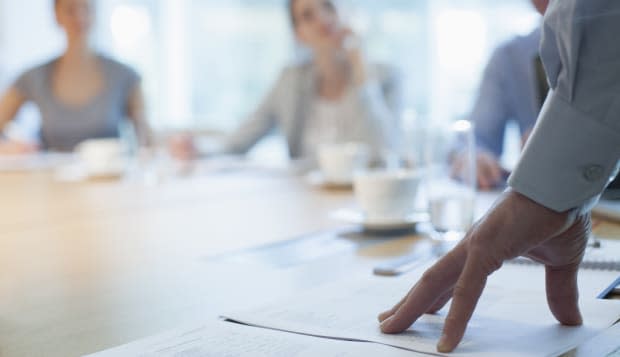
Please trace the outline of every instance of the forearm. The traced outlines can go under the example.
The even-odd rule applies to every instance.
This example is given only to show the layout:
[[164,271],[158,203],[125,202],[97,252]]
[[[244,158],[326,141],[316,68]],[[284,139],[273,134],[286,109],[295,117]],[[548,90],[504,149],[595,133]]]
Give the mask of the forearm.
[[511,187],[541,204],[558,211],[563,211],[583,205],[598,195],[608,183],[611,175],[615,172],[620,152],[620,132],[598,121],[589,119],[552,91],[544,108],[536,128],[527,144],[522,157],[509,182]]
[[25,101],[22,95],[14,88],[10,88],[0,99],[0,132],[2,132],[6,127],[13,119]]
[[496,49],[485,69],[474,106],[469,116],[469,120],[473,123],[477,147],[482,150],[490,153],[499,158],[503,152],[505,130],[508,122],[508,118],[512,117],[509,103],[510,89],[511,83],[506,83],[506,72],[514,65],[508,60],[508,55],[504,46]]
[[221,148],[220,153],[227,154],[242,155],[247,153],[252,147],[272,130],[275,124],[273,119],[270,114],[266,114],[259,110],[256,114],[243,123],[236,129],[225,139]]
[[595,0],[564,0],[554,2],[545,21],[545,33],[541,52],[553,91],[547,100],[520,162],[509,183],[514,189],[541,204],[557,211],[562,211],[591,204],[605,187],[616,170],[620,154],[620,75],[617,65],[620,54],[620,43],[611,35],[620,32],[620,2]]
[[135,128],[137,138],[139,145],[147,147],[151,147],[155,144],[155,140],[153,132],[144,114],[131,114],[130,118]]
[[154,136],[147,119],[144,96],[140,85],[137,85],[132,92],[129,105],[128,115],[134,126],[138,142],[141,146],[150,147],[154,144]]

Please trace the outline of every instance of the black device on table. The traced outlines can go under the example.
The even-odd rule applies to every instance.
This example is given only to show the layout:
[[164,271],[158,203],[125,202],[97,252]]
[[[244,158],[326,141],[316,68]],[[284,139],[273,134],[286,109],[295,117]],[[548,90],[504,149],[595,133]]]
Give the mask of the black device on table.
[[618,175],[607,187],[604,193],[603,194],[603,198],[607,200],[620,200],[620,175]]

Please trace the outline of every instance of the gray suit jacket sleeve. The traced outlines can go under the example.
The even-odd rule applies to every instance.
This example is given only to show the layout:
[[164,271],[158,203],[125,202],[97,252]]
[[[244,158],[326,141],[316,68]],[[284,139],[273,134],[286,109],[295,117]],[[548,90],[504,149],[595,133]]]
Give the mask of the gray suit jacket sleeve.
[[224,152],[235,154],[244,154],[250,150],[256,143],[277,126],[279,112],[278,107],[281,103],[282,93],[283,89],[289,87],[288,83],[290,75],[290,70],[286,69],[281,74],[279,78],[268,94],[263,100],[253,114],[234,131],[227,139],[224,145]]
[[[255,112],[227,138],[223,150],[228,153],[242,154],[247,152],[262,138],[277,126],[287,136],[289,148],[292,152],[292,156],[299,154],[295,148],[299,149],[304,133],[304,122],[310,116],[315,94],[313,84],[314,77],[311,65],[303,64],[289,67],[284,69],[279,79]],[[348,95],[354,96],[356,112],[354,116],[354,127],[349,128],[352,138],[369,144],[378,151],[388,148],[395,148],[398,144],[397,129],[398,119],[401,109],[401,87],[398,73],[390,67],[377,65],[372,67],[370,78],[366,84],[351,91]]]
[[470,116],[474,124],[476,141],[478,148],[489,152],[498,157],[502,156],[504,143],[504,133],[509,118],[511,114],[508,109],[507,95],[505,73],[512,65],[509,61],[507,47],[503,46],[495,50],[485,69],[474,107]]
[[552,90],[543,109],[537,125],[524,151],[522,159],[509,181],[511,187],[542,205],[560,212],[585,206],[594,201],[615,173],[620,155],[620,42],[617,37],[620,32],[620,2],[616,0],[556,0],[550,4],[543,28],[543,41],[541,52]]

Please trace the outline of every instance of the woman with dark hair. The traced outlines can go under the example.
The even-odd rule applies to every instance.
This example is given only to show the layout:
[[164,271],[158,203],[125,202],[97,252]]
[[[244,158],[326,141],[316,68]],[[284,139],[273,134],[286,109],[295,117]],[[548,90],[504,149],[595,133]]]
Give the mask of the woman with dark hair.
[[[398,76],[388,66],[368,65],[358,45],[359,41],[355,35],[342,21],[332,0],[290,0],[289,13],[296,40],[313,54],[310,60],[284,69],[275,85],[251,117],[238,128],[225,142],[224,152],[238,154],[245,153],[273,129],[277,127],[286,136],[290,158],[314,158],[319,144],[357,141],[366,143],[377,153],[394,145],[395,141],[397,117],[400,111],[400,89]],[[183,141],[176,137],[176,142],[171,145],[175,156],[190,158],[194,153],[190,140]]]
[[[31,101],[36,104],[41,114],[40,147],[45,150],[62,151],[69,151],[82,141],[92,138],[107,138],[119,136],[119,124],[127,118],[132,120],[137,130],[139,139],[148,141],[149,131],[145,118],[142,90],[139,75],[130,68],[98,53],[90,46],[89,39],[94,17],[94,0],[54,0],[54,6],[57,23],[65,32],[67,43],[66,51],[59,57],[32,69],[21,75],[17,80],[0,99],[0,129],[13,119],[24,103]],[[39,145],[0,139],[0,154],[17,154],[37,151]]]

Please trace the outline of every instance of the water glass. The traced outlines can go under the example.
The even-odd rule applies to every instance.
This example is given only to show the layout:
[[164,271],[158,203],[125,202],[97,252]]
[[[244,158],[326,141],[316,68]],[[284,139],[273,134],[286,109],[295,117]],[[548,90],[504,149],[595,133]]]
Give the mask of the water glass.
[[474,216],[476,189],[476,168],[474,134],[472,125],[469,121],[459,120],[451,123],[433,125],[427,129],[425,154],[426,168],[425,190],[427,195],[429,212],[433,238],[440,241],[457,241],[463,238],[473,224]]

